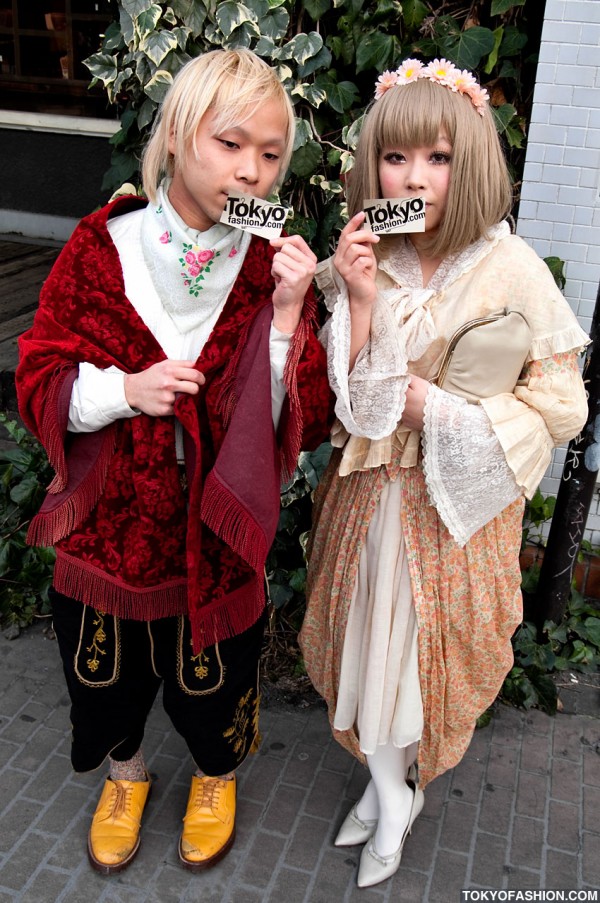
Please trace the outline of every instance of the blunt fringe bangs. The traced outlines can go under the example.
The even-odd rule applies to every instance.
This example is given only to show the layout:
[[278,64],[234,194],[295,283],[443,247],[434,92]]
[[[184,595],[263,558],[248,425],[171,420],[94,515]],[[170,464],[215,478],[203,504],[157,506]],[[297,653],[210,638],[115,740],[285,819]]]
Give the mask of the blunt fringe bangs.
[[[286,92],[273,69],[249,49],[211,51],[190,61],[180,70],[168,91],[155,121],[149,141],[143,153],[142,179],[145,192],[153,203],[157,189],[163,178],[173,175],[175,165],[180,165],[189,151],[197,153],[194,140],[199,123],[207,111],[214,111],[216,131],[238,126],[251,117],[259,102],[279,101],[287,119],[286,144],[280,160],[280,181],[284,176],[292,154],[295,128],[294,110]],[[169,137],[175,135],[175,156],[169,152]]]
[[[441,131],[445,132],[452,146],[451,177],[446,212],[441,225],[426,247],[433,257],[442,257],[464,250],[469,244],[487,235],[489,228],[507,216],[512,206],[512,187],[497,131],[490,110],[486,108],[483,117],[476,111],[468,97],[426,79],[420,79],[410,84],[392,87],[368,109],[361,132],[355,157],[355,164],[348,177],[347,202],[351,216],[363,208],[363,199],[381,197],[378,173],[379,159],[383,148],[435,146]],[[378,254],[384,255],[394,237],[383,237],[376,249]]]

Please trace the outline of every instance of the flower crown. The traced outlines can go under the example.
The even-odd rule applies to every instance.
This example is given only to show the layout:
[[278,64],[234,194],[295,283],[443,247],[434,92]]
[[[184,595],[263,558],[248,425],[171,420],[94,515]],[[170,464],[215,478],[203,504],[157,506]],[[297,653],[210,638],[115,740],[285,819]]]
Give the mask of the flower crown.
[[416,59],[405,59],[396,71],[384,71],[376,81],[375,99],[379,100],[390,88],[408,84],[422,78],[426,78],[448,88],[452,91],[467,95],[478,113],[483,117],[489,98],[488,92],[478,84],[474,76],[467,70],[461,70],[452,63],[444,59],[435,59],[427,65]]

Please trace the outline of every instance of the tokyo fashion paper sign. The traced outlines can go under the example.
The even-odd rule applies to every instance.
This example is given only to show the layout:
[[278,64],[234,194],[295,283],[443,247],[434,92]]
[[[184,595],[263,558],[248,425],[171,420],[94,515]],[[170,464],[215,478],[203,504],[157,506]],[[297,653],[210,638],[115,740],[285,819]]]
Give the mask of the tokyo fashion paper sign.
[[425,232],[425,213],[426,203],[424,197],[412,197],[414,198],[366,199],[363,203],[363,209],[366,215],[364,226],[377,234],[387,234],[421,232]]
[[220,221],[224,223],[265,238],[279,237],[288,214],[288,208],[246,194],[230,193]]

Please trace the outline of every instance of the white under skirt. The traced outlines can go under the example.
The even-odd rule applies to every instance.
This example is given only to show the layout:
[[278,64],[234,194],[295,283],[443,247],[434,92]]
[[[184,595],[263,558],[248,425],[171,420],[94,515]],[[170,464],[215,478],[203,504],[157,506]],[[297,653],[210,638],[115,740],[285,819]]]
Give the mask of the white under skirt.
[[377,746],[392,742],[398,749],[419,741],[423,728],[423,711],[418,672],[418,630],[412,597],[408,565],[400,519],[401,501],[401,480],[386,484],[368,530],[364,546],[361,551],[356,585],[352,597],[343,649],[339,690],[333,726],[339,730],[356,729],[361,751],[368,755],[373,754]]

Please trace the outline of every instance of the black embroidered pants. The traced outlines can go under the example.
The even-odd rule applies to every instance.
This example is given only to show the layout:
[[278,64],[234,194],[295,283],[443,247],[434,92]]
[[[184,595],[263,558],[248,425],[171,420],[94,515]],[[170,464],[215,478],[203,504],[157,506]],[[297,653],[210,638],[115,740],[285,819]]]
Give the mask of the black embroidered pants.
[[234,770],[244,759],[258,739],[259,693],[259,663],[264,627],[264,616],[244,633],[193,654],[189,620],[183,616],[147,621],[124,619],[102,613],[100,601],[97,609],[74,600],[52,589],[50,593],[54,625],[71,700],[72,742],[71,758],[74,770],[81,772],[98,768],[109,753],[115,760],[124,761],[135,755],[142,743],[146,721],[159,689],[163,684],[163,705],[175,728],[184,738],[198,767],[207,775],[219,775]]

